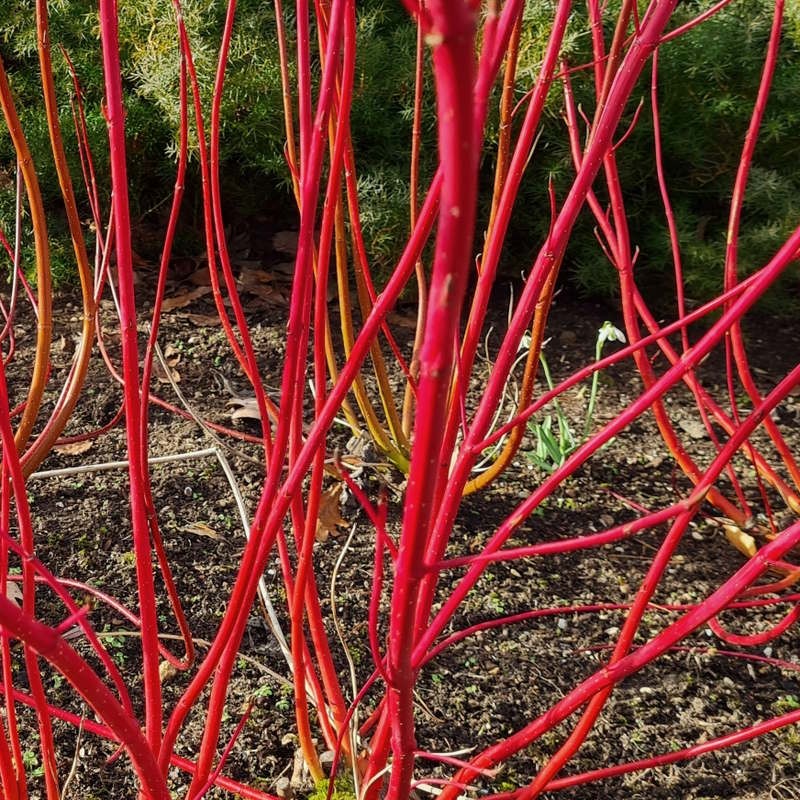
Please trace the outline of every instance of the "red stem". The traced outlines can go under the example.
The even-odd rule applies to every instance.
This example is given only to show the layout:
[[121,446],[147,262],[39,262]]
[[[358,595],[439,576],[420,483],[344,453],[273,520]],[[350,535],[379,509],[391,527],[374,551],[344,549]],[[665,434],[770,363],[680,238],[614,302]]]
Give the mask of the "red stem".
[[115,248],[117,259],[117,277],[120,303],[124,389],[126,416],[126,437],[130,462],[131,513],[142,631],[142,645],[146,738],[153,752],[157,752],[161,741],[162,707],[158,649],[158,627],[148,522],[144,495],[139,490],[142,475],[147,467],[143,459],[140,433],[141,411],[139,364],[129,209],[124,117],[116,6],[115,0],[100,0],[100,18],[112,184],[112,202],[115,220]]
[[390,678],[389,713],[391,719],[393,760],[388,795],[389,800],[404,800],[411,790],[416,746],[413,713],[413,689],[416,677],[412,664],[418,589],[423,576],[418,567],[423,561],[434,505],[436,465],[439,459],[455,354],[453,345],[472,258],[471,253],[477,195],[478,142],[474,126],[473,88],[475,73],[474,47],[476,24],[475,11],[465,3],[448,6],[433,0],[426,5],[432,19],[425,36],[433,49],[434,74],[436,81],[439,136],[439,156],[443,174],[442,193],[424,340],[421,350],[414,437],[390,613],[388,662],[387,669]]

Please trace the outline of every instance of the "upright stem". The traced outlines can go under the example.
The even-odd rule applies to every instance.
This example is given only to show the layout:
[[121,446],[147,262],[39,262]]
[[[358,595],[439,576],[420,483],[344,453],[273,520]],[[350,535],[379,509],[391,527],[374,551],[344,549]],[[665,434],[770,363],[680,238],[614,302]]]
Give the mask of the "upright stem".
[[[410,160],[410,206],[409,211],[410,227],[413,228],[418,217],[419,167],[422,138],[421,134],[425,68],[425,48],[423,24],[420,16],[416,19],[417,34],[416,38],[414,106]],[[411,378],[416,382],[419,374],[419,352],[424,338],[424,325],[427,314],[427,301],[428,287],[423,262],[419,259],[415,268],[417,284],[417,319],[411,359],[409,369]],[[403,400],[402,419],[402,429],[406,439],[410,438],[415,401],[415,393],[411,381],[407,381]]]
[[77,264],[83,304],[83,315],[81,336],[68,383],[51,418],[43,431],[25,454],[23,461],[24,474],[30,475],[46,457],[53,444],[63,431],[77,403],[87,372],[92,349],[95,330],[95,308],[92,275],[61,134],[51,60],[46,0],[36,0],[37,38],[41,77],[49,135],[56,169]]
[[433,511],[436,466],[439,461],[455,354],[454,346],[472,255],[472,242],[477,196],[478,141],[474,125],[473,89],[476,70],[474,50],[476,26],[475,10],[466,3],[446,4],[436,0],[427,5],[432,20],[425,36],[432,47],[437,96],[440,160],[443,176],[442,195],[424,340],[420,354],[420,372],[412,454],[391,606],[388,667],[390,683],[389,705],[392,728],[393,760],[388,800],[404,800],[409,796],[416,748],[413,713],[415,671],[412,663],[417,595]]
[[[746,135],[733,190],[726,241],[726,249],[724,273],[724,286],[727,291],[737,282],[739,234],[745,191],[758,139],[759,130],[766,110],[771,86],[778,61],[784,10],[784,0],[776,0],[771,31],[757,97]],[[726,341],[726,348],[732,349],[739,378],[752,402],[757,404],[761,396],[749,366],[741,327],[738,323],[732,326]],[[800,490],[800,468],[774,421],[768,417],[765,421],[765,427],[784,463],[796,487]],[[736,411],[736,398],[732,395],[730,399],[733,410]]]
[[140,434],[141,407],[137,321],[134,288],[128,189],[124,113],[119,48],[116,0],[100,0],[100,19],[112,183],[112,200],[115,222],[115,248],[117,264],[126,420],[126,435],[129,458],[129,476],[131,491],[131,516],[140,608],[145,710],[145,734],[152,752],[158,752],[162,734],[162,703],[159,664],[158,620],[156,610],[154,578],[151,563],[151,547],[144,493],[140,490],[141,476],[147,467],[143,461]]
[[17,449],[21,452],[25,447],[32,431],[41,405],[50,365],[49,357],[52,329],[52,300],[49,243],[44,206],[34,163],[18,117],[2,59],[0,57],[0,104],[24,181],[33,231],[36,261],[38,315],[35,360],[24,411],[15,436]]

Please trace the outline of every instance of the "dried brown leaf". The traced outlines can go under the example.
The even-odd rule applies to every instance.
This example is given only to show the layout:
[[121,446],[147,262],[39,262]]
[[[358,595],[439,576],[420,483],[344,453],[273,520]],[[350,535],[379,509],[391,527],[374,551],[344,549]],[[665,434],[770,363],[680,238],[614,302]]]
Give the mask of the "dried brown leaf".
[[249,271],[260,273],[269,277],[265,279],[272,279],[272,274],[263,268],[263,261],[257,259],[255,260],[241,260],[233,261],[233,266],[239,268],[242,272]]
[[324,490],[321,497],[315,537],[317,541],[324,542],[331,536],[338,536],[340,527],[346,527],[348,523],[341,517],[340,500],[343,489],[343,483],[337,483]]
[[79,455],[89,450],[93,444],[92,440],[82,440],[80,441],[57,445],[53,448],[57,453],[68,455]]
[[279,252],[291,255],[296,255],[298,247],[298,231],[280,231],[273,235],[272,244],[274,249]]
[[177,675],[178,669],[173,664],[165,660],[160,662],[159,667],[159,676],[162,684],[166,683]]
[[272,270],[276,275],[285,278],[293,276],[295,269],[295,261],[290,261],[288,262],[283,262],[272,265]]
[[220,323],[219,316],[215,314],[203,314],[187,313],[180,316],[199,326],[218,326]]
[[[272,307],[287,307],[289,302],[286,294],[280,291],[271,290],[267,292],[252,293],[248,294],[250,298],[245,305],[246,310],[251,311],[261,310]],[[270,287],[263,287],[266,289]]]
[[177,365],[181,359],[181,352],[171,343],[166,346],[163,352],[164,359],[169,366],[173,367]]
[[272,287],[265,285],[252,285],[247,288],[248,293],[265,300],[271,299],[272,295],[276,293]]
[[256,268],[248,267],[241,270],[238,277],[238,282],[244,290],[249,290],[253,287],[258,287],[273,281],[275,277],[274,273],[260,268]]
[[228,401],[227,405],[236,409],[230,413],[233,420],[240,419],[251,419],[260,420],[261,418],[256,397],[238,397]]
[[224,540],[224,537],[215,530],[205,523],[198,521],[185,526],[181,531],[188,533],[209,538],[216,541]]
[[196,270],[189,275],[189,280],[193,285],[207,287],[211,285],[210,270],[207,265]]
[[21,588],[17,582],[8,580],[6,584],[6,598],[16,605],[20,606],[22,605],[23,595]]
[[153,370],[158,381],[165,384],[180,383],[181,379],[181,374],[168,363],[169,375],[164,369],[162,365],[158,360],[153,365]]
[[163,311],[167,312],[178,308],[182,308],[187,306],[197,299],[211,292],[211,286],[198,286],[198,287],[180,295],[165,299],[162,306]]

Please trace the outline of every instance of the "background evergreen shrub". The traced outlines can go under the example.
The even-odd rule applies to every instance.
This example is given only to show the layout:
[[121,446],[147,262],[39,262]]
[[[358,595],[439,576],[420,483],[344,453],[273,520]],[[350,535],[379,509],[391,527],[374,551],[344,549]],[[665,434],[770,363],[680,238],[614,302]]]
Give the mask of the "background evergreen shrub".
[[[767,0],[737,0],[711,20],[661,50],[659,83],[666,173],[680,230],[684,267],[691,298],[700,301],[720,288],[728,205],[742,142],[760,77],[760,58],[771,24],[772,4]],[[413,101],[413,70],[416,30],[398,1],[368,0],[359,4],[359,71],[352,116],[365,233],[378,269],[390,264],[408,228],[408,163]],[[240,0],[223,105],[222,135],[226,199],[232,219],[254,216],[268,208],[293,207],[283,155],[284,139],[273,4],[267,0]],[[133,216],[140,224],[139,252],[148,258],[147,222],[165,211],[172,188],[175,135],[178,121],[176,37],[170,0],[126,0],[121,36],[127,83],[128,140],[131,151]],[[800,112],[800,9],[789,3],[782,55],[749,184],[742,225],[740,260],[742,272],[760,265],[800,218],[800,140],[797,135]],[[672,264],[653,162],[648,73],[642,79],[640,94],[646,104],[619,163],[634,243],[642,249],[637,268],[655,294],[671,280]],[[0,46],[51,213],[51,233],[57,241],[66,237],[38,85],[32,1],[16,2],[0,21]],[[554,84],[548,100],[548,114],[521,192],[504,256],[509,276],[524,270],[548,226],[547,177],[552,176],[561,200],[572,169],[561,111],[562,87]],[[90,0],[55,0],[50,4],[52,38],[69,52],[84,88],[91,140],[102,185],[106,187],[105,124],[100,110],[102,86],[96,7]],[[568,255],[566,275],[589,296],[613,294],[617,278],[597,245],[590,215],[585,213]],[[186,0],[183,4],[205,99],[210,97],[224,7],[209,0]],[[553,14],[552,1],[528,3],[520,52],[519,87],[532,84]],[[0,138],[0,223],[9,235],[13,227],[13,150],[6,134]],[[69,104],[71,83],[64,59],[54,57],[64,133],[76,183],[80,175]],[[590,61],[585,9],[576,4],[566,41],[565,55],[573,65]],[[421,184],[436,166],[432,90],[428,85]],[[788,278],[790,285],[771,305],[788,314],[798,309],[797,279]],[[54,272],[63,279],[71,274],[70,247],[55,244]],[[589,115],[589,70],[573,75],[573,88]],[[481,167],[486,203],[491,192],[494,163],[488,156]],[[688,20],[705,6],[696,0],[685,0],[678,13]],[[177,245],[195,253],[203,241],[189,230]],[[189,185],[189,210],[200,193]]]

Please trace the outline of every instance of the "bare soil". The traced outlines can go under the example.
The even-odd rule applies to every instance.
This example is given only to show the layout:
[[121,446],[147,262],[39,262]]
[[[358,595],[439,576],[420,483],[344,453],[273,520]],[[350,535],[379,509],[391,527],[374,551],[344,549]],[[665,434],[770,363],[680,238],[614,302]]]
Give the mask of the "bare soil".
[[[448,649],[425,669],[418,688],[419,747],[432,752],[477,751],[521,727],[601,666],[624,618],[621,612],[553,615],[475,635]],[[713,651],[720,643],[706,630],[649,668],[625,681],[614,693],[591,736],[567,771],[582,771],[688,746],[780,713],[800,702],[797,674]],[[165,543],[195,636],[202,641],[214,637],[244,542],[232,490],[215,458],[209,457],[153,466],[154,491]],[[78,577],[135,609],[135,570],[127,508],[128,489],[125,469],[31,479],[30,492],[41,559],[59,576]],[[645,415],[605,449],[520,529],[514,543],[557,539],[604,527],[636,516],[612,491],[651,509],[673,502],[689,485],[668,457],[651,415]],[[616,546],[569,555],[493,565],[463,606],[452,630],[495,617],[551,606],[630,602],[665,530],[660,529]],[[564,799],[757,798],[767,800],[800,797],[800,730],[790,727],[750,743],[676,765],[560,792]],[[245,638],[232,687],[225,729],[230,734],[247,699],[256,695],[256,704],[224,772],[234,778],[272,791],[279,776],[291,775],[295,749],[291,689],[274,675],[289,676],[280,651],[256,609]],[[257,433],[255,420],[231,418],[233,395],[249,393],[218,327],[202,319],[214,312],[209,294],[164,314],[160,341],[179,376],[179,387],[202,418]],[[318,580],[326,614],[333,598],[358,679],[371,671],[365,613],[372,585],[372,531],[357,505],[348,500],[341,513],[356,530],[330,593],[331,574],[349,531],[317,544]],[[744,557],[729,545],[710,510],[693,525],[655,598],[664,603],[692,602],[708,594],[743,563]],[[135,798],[134,782],[124,757],[108,763],[114,746],[57,722],[62,780],[76,761],[69,799]],[[474,552],[504,518],[544,477],[523,453],[496,486],[464,502],[451,553]],[[554,308],[546,354],[556,380],[592,360],[597,329],[606,318],[620,324],[615,311],[560,295]],[[267,381],[278,384],[286,316],[279,276],[262,283],[271,289],[247,295],[254,341]],[[750,342],[763,386],[770,387],[796,359],[797,326],[761,325],[751,327]],[[87,432],[110,420],[120,406],[121,390],[95,355],[87,385],[68,433]],[[153,406],[150,447],[152,455],[187,453],[214,445],[195,422]],[[135,632],[117,613],[100,603],[90,615],[135,693],[141,676]],[[483,790],[500,791],[524,784],[571,729],[566,724],[511,761]],[[118,425],[81,452],[53,452],[42,471],[125,459],[124,427]],[[602,381],[595,425],[611,417],[640,391],[640,381],[627,364],[609,372]],[[80,309],[73,297],[58,300],[52,385],[57,387],[70,364]],[[255,446],[229,439],[227,454],[249,511],[255,507],[262,476]],[[9,379],[19,399],[34,335],[19,328],[19,351]],[[800,665],[800,638],[794,628],[769,646],[769,655]],[[697,418],[689,394],[679,389],[668,397],[669,410],[679,427]],[[46,676],[52,702],[85,713],[79,701],[57,675]],[[388,467],[366,467],[362,480],[371,492],[383,483],[399,487],[403,478]],[[799,397],[781,407],[777,417],[798,450]],[[569,395],[561,406],[577,430],[581,430],[586,391]],[[709,359],[700,376],[723,399],[725,382],[719,359]],[[285,622],[285,605],[277,561],[265,574],[274,602]],[[196,288],[191,263],[170,285],[168,297],[180,297]],[[190,756],[204,725],[198,709],[181,741],[181,751]],[[779,610],[726,621],[737,631],[778,619]],[[648,613],[643,632],[652,635],[675,617],[674,613]],[[283,256],[275,252],[246,268],[274,273]],[[686,435],[689,446],[706,464],[709,442]],[[160,380],[154,391],[180,406],[169,383]],[[336,645],[343,685],[351,684],[342,646]],[[168,679],[167,694],[177,698],[186,676]],[[160,608],[166,633],[176,633],[165,601]],[[41,593],[42,613],[60,613],[49,595]],[[153,273],[144,272],[140,292],[146,298]],[[36,770],[35,736],[31,732],[31,772]],[[435,764],[420,762],[420,773],[436,774]],[[187,784],[177,770],[173,776],[175,790]],[[496,316],[502,321],[505,300],[499,299]],[[117,356],[113,335],[107,336],[112,357]],[[208,797],[231,796],[216,789]]]

